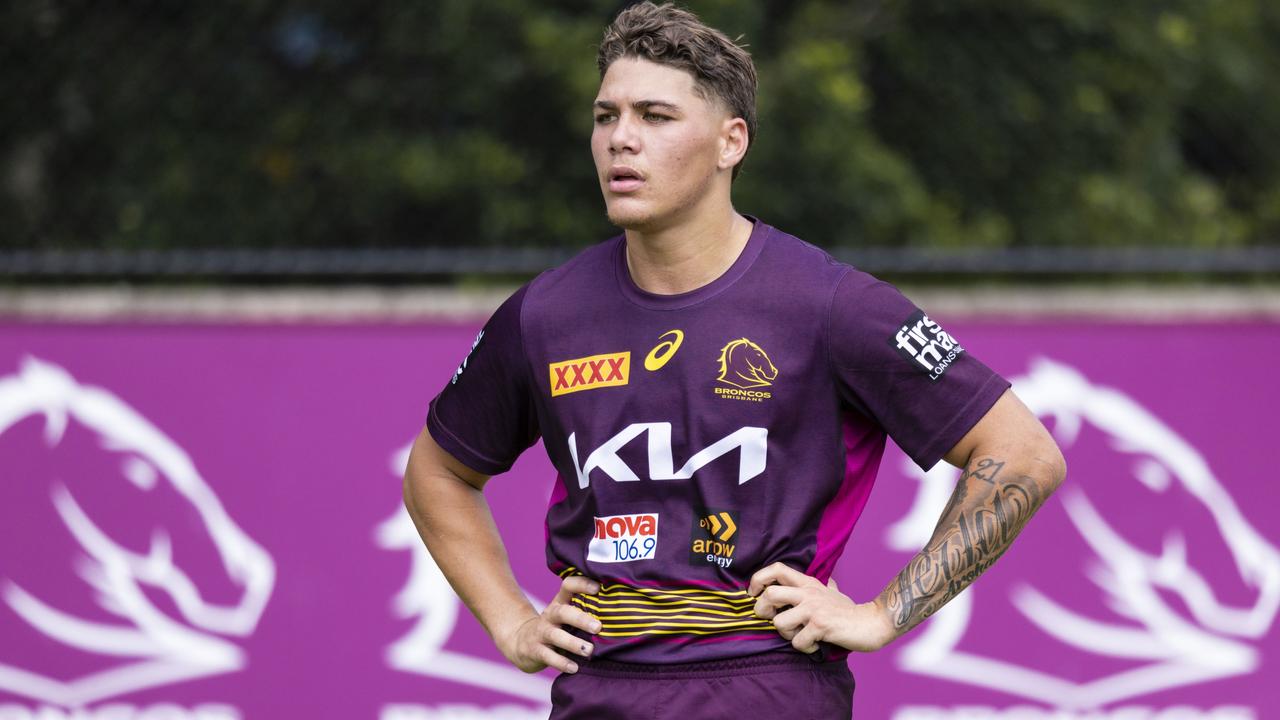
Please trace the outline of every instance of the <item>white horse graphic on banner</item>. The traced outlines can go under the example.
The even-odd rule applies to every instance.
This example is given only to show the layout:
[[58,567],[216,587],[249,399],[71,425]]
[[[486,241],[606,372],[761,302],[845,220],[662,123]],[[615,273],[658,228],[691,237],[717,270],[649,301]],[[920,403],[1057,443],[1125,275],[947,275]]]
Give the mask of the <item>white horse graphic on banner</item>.
[[[443,679],[510,695],[542,704],[549,703],[551,682],[544,676],[524,673],[504,661],[499,662],[446,649],[446,644],[454,630],[462,604],[423,543],[407,511],[401,506],[376,529],[376,541],[384,549],[411,553],[412,561],[409,579],[392,603],[396,616],[403,619],[417,618],[417,622],[410,631],[387,647],[385,657],[387,665],[399,671]],[[393,454],[390,465],[393,475],[403,476],[411,447],[407,445]],[[540,613],[546,604],[524,591]]]
[[[897,654],[898,666],[908,671],[981,686],[1066,709],[1085,710],[1169,688],[1250,673],[1261,665],[1256,641],[1270,630],[1280,605],[1280,552],[1248,522],[1201,454],[1150,411],[1118,390],[1094,384],[1072,367],[1043,359],[1032,362],[1029,373],[1012,381],[1019,397],[1050,426],[1071,464],[1072,450],[1085,427],[1105,438],[1119,471],[1106,476],[1072,475],[1059,493],[1061,505],[1084,548],[1083,568],[1071,566],[1077,559],[1066,553],[1057,561],[1065,573],[1085,573],[1074,581],[1100,597],[1093,609],[1076,608],[1065,596],[1024,580],[1005,598],[994,597],[982,582],[954,599]],[[1191,562],[1183,535],[1171,520],[1156,554],[1134,543],[1126,534],[1133,510],[1096,504],[1089,495],[1104,492],[1106,483],[1138,483],[1152,494],[1178,498],[1178,519],[1197,522],[1205,537],[1220,538],[1232,563],[1216,572],[1234,572],[1246,603],[1228,602],[1206,577],[1206,567]],[[1039,632],[1073,652],[1124,661],[1127,667],[1083,682],[1058,676],[1050,663],[1036,667],[1029,657],[993,657],[960,649],[978,604],[1006,602]],[[956,480],[956,469],[942,463],[926,474],[908,465],[906,469],[922,484],[910,513],[890,529],[886,540],[893,549],[914,553],[926,542]]]
[[[231,637],[245,637],[254,630],[273,588],[276,567],[265,550],[236,525],[186,452],[142,415],[106,389],[82,384],[57,365],[28,357],[16,374],[0,377],[0,491],[12,498],[23,494],[21,512],[38,528],[36,537],[12,537],[0,544],[0,637],[12,637],[19,632],[42,636],[59,649],[58,667],[93,664],[94,670],[59,675],[36,669],[14,641],[0,643],[0,691],[70,708],[161,685],[238,670],[245,665],[244,651]],[[145,513],[158,502],[180,509],[172,516]],[[206,586],[215,585],[233,600],[220,602],[209,599]],[[217,561],[189,567],[185,558],[202,554]],[[149,531],[150,547],[139,551],[135,536]],[[78,557],[63,557],[48,548],[73,547]]]

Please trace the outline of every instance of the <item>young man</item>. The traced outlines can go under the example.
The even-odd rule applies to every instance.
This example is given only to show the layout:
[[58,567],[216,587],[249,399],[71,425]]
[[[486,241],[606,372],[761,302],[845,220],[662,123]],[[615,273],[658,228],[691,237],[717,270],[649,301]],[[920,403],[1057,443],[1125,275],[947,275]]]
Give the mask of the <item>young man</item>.
[[[620,718],[643,706],[647,718],[735,717],[746,711],[806,717],[849,717],[853,684],[844,659],[848,652],[879,649],[930,615],[994,562],[1065,475],[1062,456],[1044,428],[995,375],[892,287],[835,260],[819,249],[733,210],[729,188],[755,134],[755,72],[745,51],[683,9],[645,3],[623,11],[603,37],[591,148],[610,220],[626,231],[523,286],[495,312],[460,369],[431,405],[426,428],[415,443],[405,482],[405,501],[434,559],[507,658],[527,672],[556,667],[552,718]],[[827,582],[874,481],[887,433],[923,468],[943,458],[965,470],[930,542],[876,599],[857,604]],[[559,474],[547,513],[547,564],[564,579],[555,600],[539,614],[520,593],[481,490],[540,436]]]

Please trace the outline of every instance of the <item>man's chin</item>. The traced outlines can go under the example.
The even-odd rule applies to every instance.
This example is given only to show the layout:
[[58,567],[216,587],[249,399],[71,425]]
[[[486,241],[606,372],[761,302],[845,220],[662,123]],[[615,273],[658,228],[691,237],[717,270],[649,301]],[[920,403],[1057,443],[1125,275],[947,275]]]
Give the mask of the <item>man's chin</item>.
[[616,226],[628,230],[642,230],[653,225],[658,218],[649,208],[637,207],[631,203],[621,202],[617,202],[607,205],[606,209],[608,220]]

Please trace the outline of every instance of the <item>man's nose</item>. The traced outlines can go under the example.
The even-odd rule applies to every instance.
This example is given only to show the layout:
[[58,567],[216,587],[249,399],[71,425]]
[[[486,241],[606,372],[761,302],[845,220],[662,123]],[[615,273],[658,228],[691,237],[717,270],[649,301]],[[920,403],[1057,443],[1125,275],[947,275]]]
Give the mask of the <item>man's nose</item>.
[[620,115],[614,123],[610,135],[610,151],[615,154],[626,152],[633,153],[639,151],[639,137],[633,116],[629,114]]

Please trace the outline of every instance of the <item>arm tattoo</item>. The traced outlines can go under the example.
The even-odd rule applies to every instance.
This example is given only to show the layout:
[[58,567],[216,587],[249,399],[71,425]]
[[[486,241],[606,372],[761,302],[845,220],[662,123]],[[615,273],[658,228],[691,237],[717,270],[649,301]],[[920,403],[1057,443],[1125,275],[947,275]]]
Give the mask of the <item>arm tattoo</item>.
[[1004,475],[1005,461],[996,458],[984,457],[973,460],[961,474],[953,494],[929,542],[882,592],[881,598],[899,632],[904,632],[931,615],[958,594],[1000,557],[1048,495],[1032,477]]

